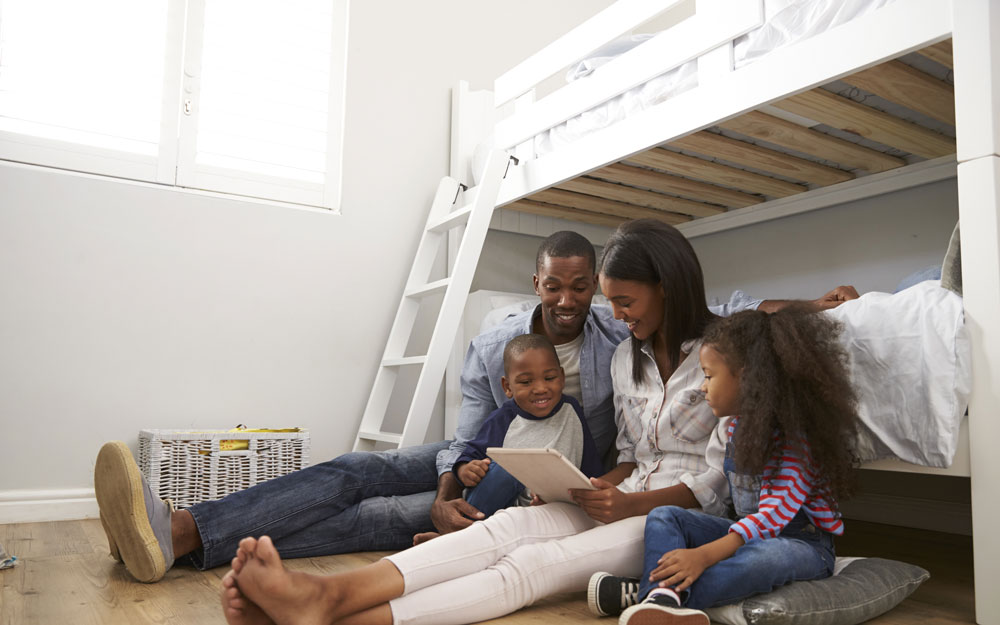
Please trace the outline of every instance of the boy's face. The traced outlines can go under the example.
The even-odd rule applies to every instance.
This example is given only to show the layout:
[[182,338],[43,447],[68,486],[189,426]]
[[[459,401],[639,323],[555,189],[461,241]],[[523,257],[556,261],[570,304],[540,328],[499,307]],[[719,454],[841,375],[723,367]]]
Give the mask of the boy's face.
[[560,400],[565,380],[564,372],[557,360],[549,350],[536,348],[527,350],[512,359],[505,376],[500,380],[507,398],[513,398],[521,410],[536,417],[546,417]]
[[702,345],[699,355],[700,361],[705,377],[701,390],[706,393],[706,400],[716,417],[721,418],[738,414],[740,389],[738,376],[732,372],[718,351],[709,345]]

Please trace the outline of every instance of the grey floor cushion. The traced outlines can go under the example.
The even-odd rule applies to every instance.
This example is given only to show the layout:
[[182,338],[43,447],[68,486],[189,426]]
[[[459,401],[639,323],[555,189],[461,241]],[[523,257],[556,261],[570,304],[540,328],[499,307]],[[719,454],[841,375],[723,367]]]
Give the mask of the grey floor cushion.
[[854,625],[873,618],[893,608],[909,595],[931,575],[921,567],[897,561],[878,558],[838,558],[834,576],[822,580],[795,582],[765,594],[752,597],[734,605],[710,609],[708,613],[713,622],[729,625]]

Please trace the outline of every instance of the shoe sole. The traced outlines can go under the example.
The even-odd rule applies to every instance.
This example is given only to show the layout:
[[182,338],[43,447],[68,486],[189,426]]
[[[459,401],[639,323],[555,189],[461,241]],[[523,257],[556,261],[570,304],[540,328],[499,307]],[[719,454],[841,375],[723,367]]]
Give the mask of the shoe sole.
[[588,584],[587,597],[588,610],[596,616],[604,617],[610,615],[600,609],[597,594],[597,590],[601,579],[609,575],[601,572],[592,574]]
[[647,607],[645,609],[631,612],[625,611],[619,619],[619,625],[710,625],[710,620],[704,612],[683,608],[675,608],[671,611]]
[[100,520],[108,541],[110,555],[116,562],[123,562],[116,544],[107,524],[102,515],[101,514]]
[[102,521],[109,539],[109,546],[113,545],[112,556],[116,550],[128,570],[138,581],[146,583],[158,581],[166,572],[165,560],[148,518],[144,500],[141,476],[128,447],[120,441],[113,441],[105,444],[100,450],[95,467],[95,491]]

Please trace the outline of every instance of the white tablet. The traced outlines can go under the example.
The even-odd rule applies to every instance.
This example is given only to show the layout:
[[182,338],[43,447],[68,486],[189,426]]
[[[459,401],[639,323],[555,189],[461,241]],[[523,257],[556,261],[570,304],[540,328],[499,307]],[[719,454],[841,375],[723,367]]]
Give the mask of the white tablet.
[[567,489],[581,489],[596,490],[588,478],[559,451],[548,448],[531,448],[523,449],[490,447],[486,451],[491,460],[496,462],[528,488],[530,492],[537,495],[546,502],[554,502],[561,501],[573,503]]

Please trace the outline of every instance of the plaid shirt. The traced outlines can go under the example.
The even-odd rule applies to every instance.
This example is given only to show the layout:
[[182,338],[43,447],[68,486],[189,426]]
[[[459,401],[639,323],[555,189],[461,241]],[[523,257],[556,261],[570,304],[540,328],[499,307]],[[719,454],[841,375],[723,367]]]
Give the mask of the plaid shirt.
[[619,451],[618,462],[634,462],[638,467],[618,487],[625,492],[638,492],[658,489],[683,483],[689,487],[705,512],[723,516],[728,503],[728,485],[722,469],[725,451],[727,419],[720,419],[714,416],[700,389],[704,379],[698,356],[701,340],[685,341],[681,350],[688,355],[664,385],[655,363],[651,343],[642,343],[644,383],[636,386],[632,378],[632,339],[621,343],[612,359],[612,376],[615,398],[615,416],[619,431],[616,443]]

